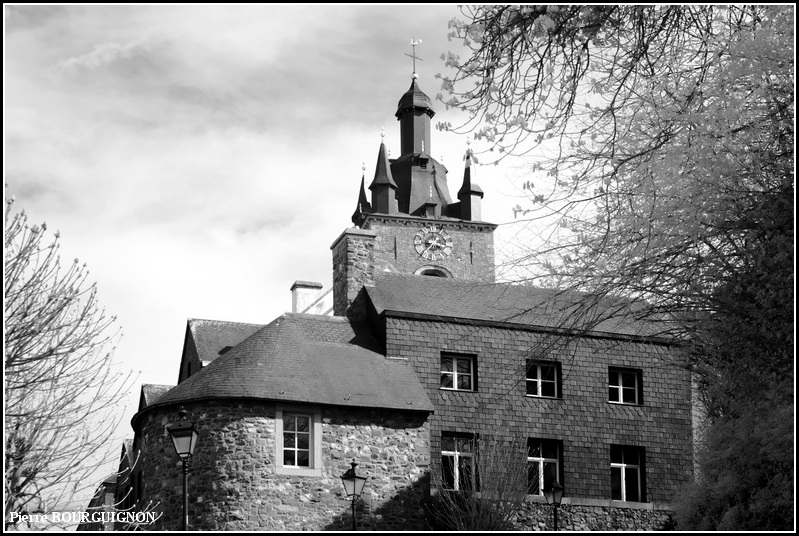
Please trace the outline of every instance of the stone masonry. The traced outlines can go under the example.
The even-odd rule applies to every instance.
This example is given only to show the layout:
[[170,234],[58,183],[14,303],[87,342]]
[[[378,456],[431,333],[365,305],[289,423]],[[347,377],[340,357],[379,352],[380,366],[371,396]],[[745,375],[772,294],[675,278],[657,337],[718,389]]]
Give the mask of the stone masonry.
[[[275,474],[275,405],[265,401],[218,402],[186,405],[189,419],[198,424],[200,435],[194,456],[190,464],[189,485],[191,530],[327,530],[346,529],[351,526],[350,503],[345,494],[340,478],[354,460],[358,465],[358,473],[369,477],[362,502],[358,504],[358,526],[375,530],[422,530],[426,528],[422,512],[429,462],[429,435],[426,413],[327,407],[322,407],[322,477],[283,476]],[[175,419],[176,407],[165,407],[152,410],[142,417],[142,466],[144,470],[144,499],[155,504],[155,511],[172,513],[161,517],[150,530],[179,530],[182,519],[174,514],[182,511],[182,479],[181,466],[164,427]]]
[[[422,267],[442,268],[457,279],[493,283],[495,279],[493,232],[497,225],[487,223],[440,219],[428,219],[404,216],[389,216],[369,214],[363,223],[364,227],[376,233],[374,259],[376,272],[388,271],[415,274]],[[432,224],[443,229],[451,236],[453,245],[451,254],[446,258],[434,261],[430,261],[420,256],[414,247],[414,237],[423,226]]]

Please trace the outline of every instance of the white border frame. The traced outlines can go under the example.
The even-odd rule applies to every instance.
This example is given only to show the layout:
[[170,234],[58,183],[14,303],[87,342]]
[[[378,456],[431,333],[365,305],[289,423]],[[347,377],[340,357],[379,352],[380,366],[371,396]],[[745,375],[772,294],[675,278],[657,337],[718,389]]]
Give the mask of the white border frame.
[[[278,404],[276,408],[275,423],[275,474],[279,475],[321,477],[323,464],[322,455],[322,439],[321,410],[317,407],[311,406]],[[310,467],[283,466],[283,413],[311,416],[311,430]]]

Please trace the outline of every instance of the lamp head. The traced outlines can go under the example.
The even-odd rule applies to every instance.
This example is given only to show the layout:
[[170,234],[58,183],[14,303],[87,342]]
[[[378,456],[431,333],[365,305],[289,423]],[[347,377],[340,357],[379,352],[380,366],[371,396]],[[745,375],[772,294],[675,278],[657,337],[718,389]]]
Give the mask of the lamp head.
[[182,406],[179,412],[180,420],[173,424],[168,426],[167,430],[172,440],[176,452],[183,462],[187,462],[193,454],[199,434],[195,424],[186,418],[188,413]]

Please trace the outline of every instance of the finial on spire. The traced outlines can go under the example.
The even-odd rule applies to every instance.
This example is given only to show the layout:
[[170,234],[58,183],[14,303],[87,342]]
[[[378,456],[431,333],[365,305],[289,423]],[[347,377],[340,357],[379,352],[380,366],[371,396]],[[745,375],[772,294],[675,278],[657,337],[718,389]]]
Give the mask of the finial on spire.
[[418,77],[416,70],[416,60],[423,61],[421,57],[420,59],[415,53],[415,47],[423,42],[420,38],[418,41],[415,37],[411,40],[410,44],[412,48],[412,54],[405,54],[413,59],[413,66],[412,79],[417,79]]
[[385,142],[384,141],[385,135],[385,131],[384,127],[381,127],[381,131],[380,135],[381,139],[381,143]]
[[365,174],[366,167],[365,162],[362,162],[362,166],[361,168],[363,173]]
[[421,143],[421,152],[424,152],[425,151],[425,147],[424,140],[422,140]]

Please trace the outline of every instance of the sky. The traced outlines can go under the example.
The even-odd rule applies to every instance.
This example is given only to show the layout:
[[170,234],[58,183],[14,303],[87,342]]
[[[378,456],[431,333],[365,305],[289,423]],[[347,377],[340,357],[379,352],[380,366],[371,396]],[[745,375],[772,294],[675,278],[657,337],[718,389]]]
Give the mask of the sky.
[[[399,126],[394,115],[398,100],[411,84],[411,38],[423,40],[417,48],[419,85],[434,101],[441,84],[433,75],[446,71],[440,54],[459,47],[447,39],[448,21],[459,14],[456,6],[145,6],[4,6],[4,193],[36,223],[47,222],[49,231],[60,231],[62,256],[86,262],[104,308],[117,317],[123,334],[114,354],[119,367],[139,375],[126,400],[120,437],[133,436],[128,423],[136,410],[141,383],[172,384],[176,383],[187,318],[267,323],[291,308],[290,287],[295,280],[318,281],[327,289],[333,284],[330,245],[352,221],[364,162],[367,185],[373,176],[382,127],[390,154],[399,156]],[[483,219],[500,225],[513,219],[513,171],[502,165],[474,167],[473,175],[484,190]],[[461,184],[466,137],[433,130],[430,153],[449,168],[449,188],[454,197]],[[463,118],[437,102],[435,120],[457,122]],[[496,246],[502,250],[506,227],[500,226]]]

